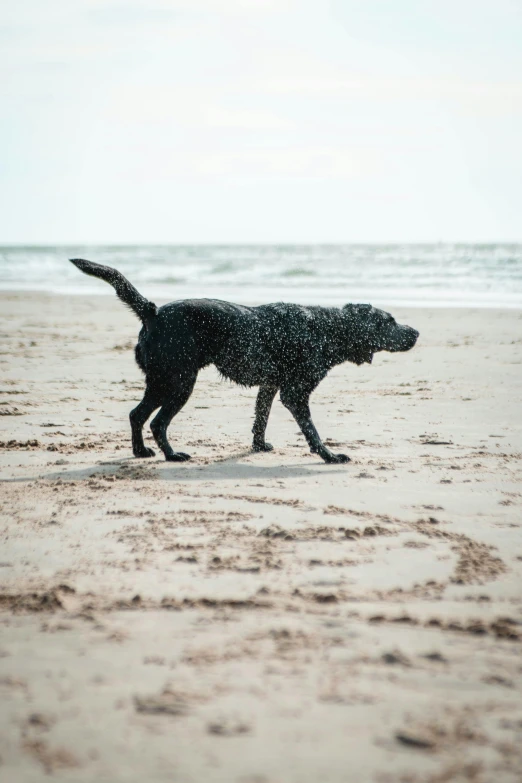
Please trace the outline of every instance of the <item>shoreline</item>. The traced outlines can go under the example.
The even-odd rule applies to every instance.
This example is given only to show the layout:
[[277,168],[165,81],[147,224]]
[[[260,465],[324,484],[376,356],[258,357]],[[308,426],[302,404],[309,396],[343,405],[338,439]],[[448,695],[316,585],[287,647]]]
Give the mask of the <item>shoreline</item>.
[[[281,288],[274,289],[266,288],[260,298],[251,298],[252,286],[248,285],[243,288],[222,288],[199,286],[172,286],[170,295],[168,285],[143,285],[142,293],[160,305],[188,298],[213,298],[253,306],[278,301],[292,302],[305,305],[316,305],[328,307],[338,307],[348,302],[367,301],[382,309],[397,308],[404,311],[440,310],[466,310],[473,311],[492,310],[516,312],[522,311],[522,299],[510,302],[496,300],[492,302],[482,301],[449,301],[441,299],[427,300],[382,297],[385,292],[351,292],[341,296],[332,294],[331,290],[324,290],[325,296],[309,297],[310,289],[290,286],[284,291],[285,295],[281,298]],[[48,297],[52,298],[83,297],[103,300],[116,297],[113,289],[108,285],[97,284],[95,288],[90,286],[89,280],[82,285],[82,278],[76,288],[53,289],[22,288],[18,285],[12,288],[0,288],[0,298],[23,297]],[[247,291],[250,295],[244,296]]]
[[522,425],[519,412],[522,365],[521,312],[514,309],[448,308],[397,308],[397,315],[422,333],[416,348],[405,355],[377,354],[372,365],[336,367],[313,394],[310,408],[319,432],[332,448],[350,453],[350,464],[327,466],[309,452],[288,412],[276,400],[266,433],[275,448],[269,455],[249,452],[256,391],[222,381],[211,367],[201,373],[190,401],[170,426],[172,444],[193,454],[191,463],[177,464],[131,458],[128,413],[142,395],[143,379],[131,356],[140,323],[110,296],[63,296],[0,292],[0,328],[5,340],[0,359],[1,594],[0,599],[0,778],[30,783],[51,772],[68,783],[92,781],[194,781],[252,783],[340,783],[349,779],[427,782],[455,779],[517,783],[522,772],[520,655],[522,651]]

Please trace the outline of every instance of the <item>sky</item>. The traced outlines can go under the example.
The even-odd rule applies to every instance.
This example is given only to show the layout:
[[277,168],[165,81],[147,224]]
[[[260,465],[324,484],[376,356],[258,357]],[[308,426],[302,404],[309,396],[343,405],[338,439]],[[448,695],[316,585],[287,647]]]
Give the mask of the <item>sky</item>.
[[522,0],[16,0],[0,8],[0,244],[116,243],[217,243],[522,241]]

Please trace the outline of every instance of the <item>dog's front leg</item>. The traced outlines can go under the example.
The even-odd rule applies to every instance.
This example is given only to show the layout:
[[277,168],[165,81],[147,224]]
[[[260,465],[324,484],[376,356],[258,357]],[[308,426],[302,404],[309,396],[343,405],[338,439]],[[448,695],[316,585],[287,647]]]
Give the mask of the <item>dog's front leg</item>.
[[327,463],[345,463],[351,460],[346,454],[335,454],[328,449],[322,441],[313,423],[311,416],[308,399],[297,396],[295,390],[281,390],[281,400],[284,406],[291,412],[307,441],[312,453],[316,453]]
[[273,451],[273,446],[265,441],[265,436],[266,428],[273,400],[277,391],[277,387],[273,386],[261,386],[256,400],[255,419],[252,431],[254,435],[253,442],[253,451]]

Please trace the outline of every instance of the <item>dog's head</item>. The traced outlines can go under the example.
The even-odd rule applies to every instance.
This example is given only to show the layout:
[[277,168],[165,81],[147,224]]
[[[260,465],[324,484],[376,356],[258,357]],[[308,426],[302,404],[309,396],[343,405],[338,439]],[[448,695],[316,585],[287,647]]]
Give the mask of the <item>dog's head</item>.
[[343,315],[353,347],[353,355],[348,358],[357,364],[371,363],[374,353],[379,351],[400,352],[409,350],[413,348],[420,333],[410,326],[398,324],[391,315],[368,304],[348,304],[343,307]]

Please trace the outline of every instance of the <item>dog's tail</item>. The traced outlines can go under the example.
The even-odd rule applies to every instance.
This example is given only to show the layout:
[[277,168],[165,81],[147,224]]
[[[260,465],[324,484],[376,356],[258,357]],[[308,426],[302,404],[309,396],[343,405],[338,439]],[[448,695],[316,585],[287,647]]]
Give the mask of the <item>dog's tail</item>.
[[85,274],[99,278],[107,282],[112,285],[121,301],[131,309],[141,320],[146,325],[158,314],[157,306],[141,295],[137,290],[120,272],[113,268],[101,265],[82,259],[70,259],[71,262]]

